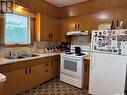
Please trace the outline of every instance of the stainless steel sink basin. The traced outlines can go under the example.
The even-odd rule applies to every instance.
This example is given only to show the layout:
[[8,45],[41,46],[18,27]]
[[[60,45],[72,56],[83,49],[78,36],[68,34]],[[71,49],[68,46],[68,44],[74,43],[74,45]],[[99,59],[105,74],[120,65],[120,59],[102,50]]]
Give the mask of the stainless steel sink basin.
[[5,58],[10,59],[22,59],[27,57],[21,56],[10,56]]
[[26,54],[28,55],[24,55],[24,57],[36,57],[40,55],[35,54]]
[[31,57],[36,57],[40,55],[34,54],[29,55],[31,54],[26,54],[28,55],[18,56],[12,56],[6,57],[4,58],[11,59],[21,59]]

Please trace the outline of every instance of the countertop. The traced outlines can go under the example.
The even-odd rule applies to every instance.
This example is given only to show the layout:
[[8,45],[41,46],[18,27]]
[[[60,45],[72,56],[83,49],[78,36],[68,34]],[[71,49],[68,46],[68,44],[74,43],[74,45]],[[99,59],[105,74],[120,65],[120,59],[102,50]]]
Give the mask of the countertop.
[[10,64],[16,62],[25,61],[34,59],[48,57],[58,55],[60,55],[60,53],[57,53],[53,52],[55,53],[50,53],[38,54],[36,54],[40,56],[32,57],[28,57],[20,59],[9,59],[2,57],[0,57],[0,65]]
[[[50,53],[38,54],[36,54],[40,56],[32,57],[28,57],[20,59],[9,59],[2,57],[0,57],[0,67],[1,65],[10,64],[16,62],[25,61],[34,59],[48,57],[58,55],[60,55],[60,53],[52,52],[54,53]],[[89,57],[84,57],[84,59],[88,59],[89,61]]]

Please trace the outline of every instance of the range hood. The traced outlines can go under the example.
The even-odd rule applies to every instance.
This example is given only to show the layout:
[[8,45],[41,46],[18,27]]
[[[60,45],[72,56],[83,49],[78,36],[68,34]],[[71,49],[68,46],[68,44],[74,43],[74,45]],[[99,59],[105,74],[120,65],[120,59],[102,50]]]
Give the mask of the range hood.
[[88,35],[88,31],[69,31],[69,33],[68,31],[66,35],[85,35],[83,36],[87,35],[86,36]]

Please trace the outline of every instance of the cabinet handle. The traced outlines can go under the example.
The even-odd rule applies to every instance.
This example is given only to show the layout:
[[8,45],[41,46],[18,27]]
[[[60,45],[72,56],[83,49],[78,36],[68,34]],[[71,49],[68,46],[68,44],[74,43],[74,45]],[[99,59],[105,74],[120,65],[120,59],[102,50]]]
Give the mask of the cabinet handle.
[[51,38],[53,38],[53,34],[51,34]]
[[30,67],[29,69],[29,73],[31,74],[31,70],[32,71]]
[[78,24],[78,30],[80,28],[80,24]]
[[48,66],[50,64],[46,64],[43,66]]
[[66,38],[66,33],[64,36],[65,40]]
[[27,74],[27,67],[25,70],[25,74]]
[[55,63],[51,62],[51,66],[53,66],[53,64]]
[[49,35],[49,40],[50,38],[50,33]]
[[48,70],[43,71],[46,72],[48,72]]
[[75,24],[75,30],[77,28],[77,24]]

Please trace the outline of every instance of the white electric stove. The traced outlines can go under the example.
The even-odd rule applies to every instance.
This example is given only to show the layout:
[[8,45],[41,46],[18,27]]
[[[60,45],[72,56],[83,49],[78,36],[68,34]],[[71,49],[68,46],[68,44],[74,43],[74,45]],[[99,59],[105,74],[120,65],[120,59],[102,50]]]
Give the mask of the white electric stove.
[[[61,59],[60,74],[60,80],[67,83],[77,87],[79,88],[83,88],[84,80],[83,81],[84,77],[84,58],[86,55],[87,57],[90,51],[90,46],[88,45],[71,45],[70,52],[62,53],[61,55]],[[75,51],[75,47],[79,47],[81,48],[81,52],[80,54],[76,54]]]

